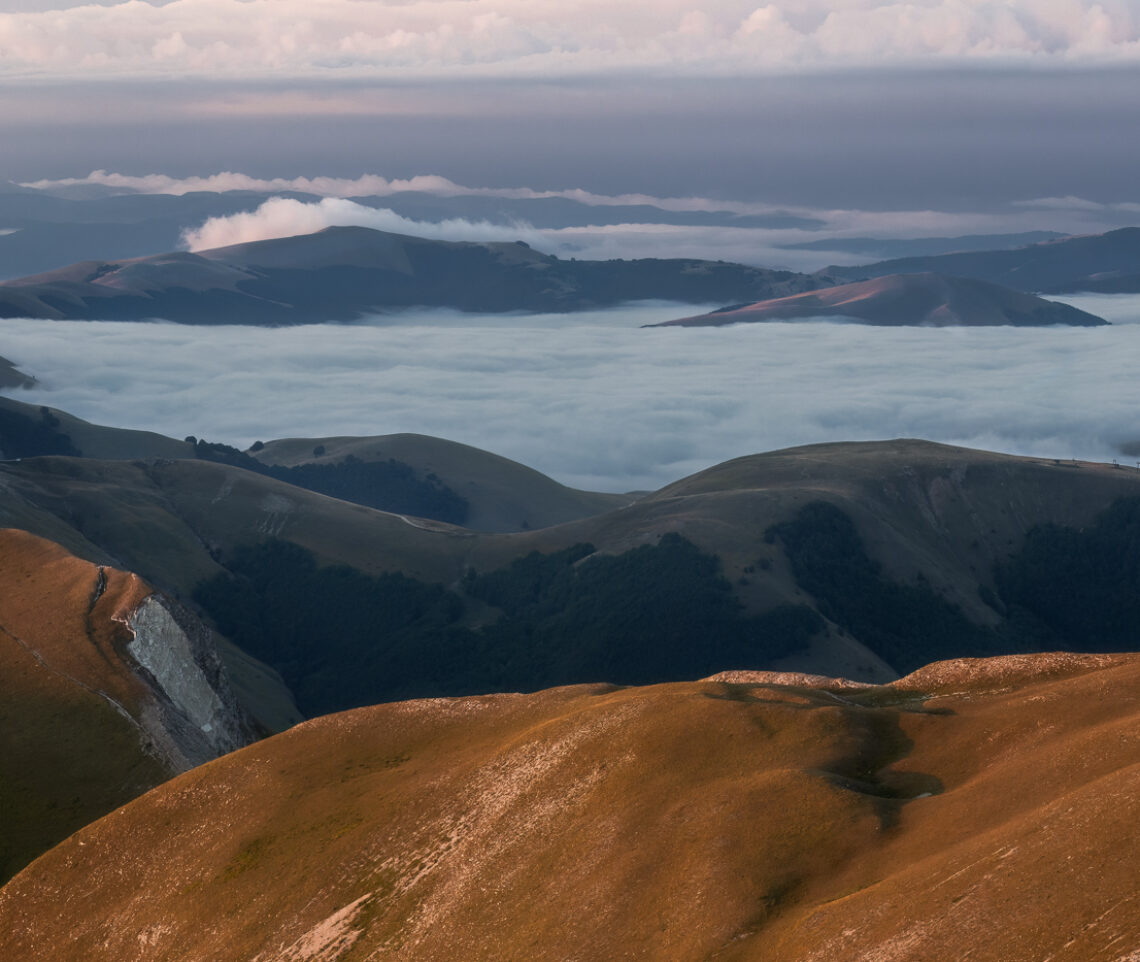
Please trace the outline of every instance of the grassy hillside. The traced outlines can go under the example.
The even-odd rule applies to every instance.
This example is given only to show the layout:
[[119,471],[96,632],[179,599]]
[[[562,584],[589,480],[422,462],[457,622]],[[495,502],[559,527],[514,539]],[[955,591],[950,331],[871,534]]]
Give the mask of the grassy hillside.
[[133,575],[80,561],[53,544],[20,531],[0,530],[0,701],[0,880],[5,880],[32,859],[74,831],[170,777],[178,770],[154,751],[140,723],[149,692],[122,651],[130,635],[120,620],[152,591]]
[[49,454],[68,454],[99,459],[182,458],[194,456],[192,446],[156,433],[95,425],[60,410],[32,405],[6,397],[0,397],[0,446],[6,458],[28,457]]
[[937,664],[885,688],[740,673],[722,680],[639,688],[581,686],[536,693],[398,703],[323,718],[184,775],[66,840],[0,891],[0,954],[27,960],[239,960],[482,959],[826,962],[841,959],[1118,962],[1140,942],[1140,916],[1131,910],[1140,850],[1133,827],[1140,814],[1138,658],[1053,655]]
[[177,440],[150,432],[107,427],[87,422],[62,411],[0,397],[0,458],[11,459],[51,455],[80,456],[98,460],[203,459],[257,471],[299,487],[387,511],[446,521],[481,531],[513,531],[544,527],[600,513],[630,503],[632,496],[583,491],[565,487],[537,471],[497,455],[459,443],[412,434],[380,436],[273,440],[242,452],[227,445],[193,437]]
[[[136,463],[44,458],[0,466],[8,494],[0,508],[3,523],[41,532],[89,559],[114,559],[188,601],[201,585],[228,572],[242,579],[240,553],[276,538],[312,552],[318,565],[344,565],[366,579],[398,573],[411,582],[441,586],[459,609],[422,634],[419,675],[387,675],[383,687],[314,703],[343,707],[389,697],[596,680],[660,681],[676,674],[621,675],[603,658],[578,662],[575,673],[552,673],[545,655],[472,666],[466,685],[400,684],[412,677],[456,680],[482,644],[498,652],[544,647],[527,642],[526,629],[545,639],[583,637],[589,623],[575,615],[575,595],[549,584],[531,612],[513,614],[468,590],[468,582],[502,572],[536,551],[547,557],[587,543],[598,560],[658,547],[667,536],[678,535],[714,562],[744,618],[764,617],[789,609],[808,608],[821,618],[822,629],[809,634],[788,627],[783,642],[737,651],[736,660],[705,667],[783,668],[883,681],[933,658],[1055,647],[1057,635],[1024,632],[1030,621],[1002,607],[995,571],[1017,553],[1035,524],[1085,527],[1116,500],[1140,493],[1140,472],[1111,466],[1005,456],[916,441],[814,445],[737,459],[678,482],[620,509],[553,527],[509,534],[482,533],[355,506],[228,466],[199,461]],[[848,562],[835,585],[807,576],[786,533],[807,506],[828,504],[845,519],[844,550]],[[286,602],[305,604],[315,613],[305,637],[323,677],[343,677],[347,689],[361,681],[354,658],[330,659],[344,641],[321,612],[325,597],[318,579]],[[621,576],[601,607],[602,621],[616,626],[623,610],[647,619],[665,611],[652,579]],[[887,620],[863,617],[848,603],[861,595],[859,585],[876,589],[875,612],[894,611]],[[678,616],[664,621],[687,632],[691,649],[703,646],[711,627]],[[505,613],[523,631],[508,643],[498,632]],[[349,644],[385,650],[382,631]],[[621,632],[597,642],[622,651]],[[645,657],[656,659],[662,650],[649,646]]]
[[626,505],[633,500],[632,496],[583,491],[566,487],[531,468],[489,452],[458,443],[416,434],[400,434],[374,437],[341,437],[274,440],[249,453],[264,463],[291,467],[308,464],[333,464],[352,456],[368,463],[392,458],[414,468],[420,476],[435,476],[466,500],[469,506],[464,526],[476,531],[505,532],[542,528],[598,514]]

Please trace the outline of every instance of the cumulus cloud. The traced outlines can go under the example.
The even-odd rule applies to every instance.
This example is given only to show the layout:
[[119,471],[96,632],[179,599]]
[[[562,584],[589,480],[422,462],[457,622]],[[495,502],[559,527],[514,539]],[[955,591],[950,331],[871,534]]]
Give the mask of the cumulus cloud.
[[916,437],[1016,453],[1109,460],[1120,441],[1138,439],[1135,415],[1140,399],[1132,368],[1140,346],[1140,297],[1067,299],[1081,306],[1110,307],[1120,325],[1096,329],[887,329],[824,323],[738,325],[719,329],[640,329],[637,325],[693,312],[692,306],[658,305],[572,316],[484,317],[419,311],[355,325],[266,330],[246,327],[191,328],[176,325],[24,321],[0,321],[1,352],[41,378],[41,387],[18,396],[33,403],[54,405],[93,421],[156,430],[179,438],[191,433],[244,446],[271,437],[421,432],[477,445],[534,466],[569,484],[607,490],[654,488],[730,457],[816,441]]
[[344,199],[326,198],[312,204],[289,198],[274,197],[268,200],[252,211],[210,218],[200,226],[183,232],[182,241],[188,250],[197,251],[274,238],[287,237],[316,232],[330,226],[357,226],[433,239],[459,241],[490,241],[539,240],[539,233],[526,224],[503,225],[457,219],[445,219],[439,222],[425,222],[408,219],[388,209],[370,207]]
[[214,77],[388,77],[393,78],[583,76],[631,72],[713,76],[827,70],[835,67],[963,63],[1100,65],[1140,60],[1140,21],[1130,0],[820,0],[762,4],[752,0],[651,0],[615,4],[607,0],[409,0],[399,3],[324,0],[316,7],[308,0],[178,0],[157,6],[136,0],[45,9],[43,0],[28,0],[26,9],[0,14],[0,75],[62,77],[187,76]]

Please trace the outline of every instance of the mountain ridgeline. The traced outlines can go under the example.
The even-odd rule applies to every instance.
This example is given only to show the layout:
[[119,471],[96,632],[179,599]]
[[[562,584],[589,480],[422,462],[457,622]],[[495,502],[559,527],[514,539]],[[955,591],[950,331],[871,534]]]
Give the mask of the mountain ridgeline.
[[976,279],[1024,292],[1058,293],[1067,292],[1140,293],[1140,228],[1130,226],[1102,234],[1060,238],[1006,250],[968,251],[928,256],[898,258],[855,267],[827,267],[823,273],[838,280],[857,281],[890,275],[929,272]]
[[[389,512],[413,515],[459,525],[466,523],[470,503],[445,485],[433,472],[421,479],[412,466],[394,459],[363,461],[350,453],[336,463],[306,463],[288,466],[265,463],[229,445],[188,437],[197,458],[243,468],[307,490]],[[324,453],[318,446],[313,453],[317,456]]]
[[643,300],[668,300],[690,303],[755,300],[827,286],[826,279],[786,271],[691,259],[580,261],[543,254],[522,243],[484,243],[435,241],[355,227],[331,227],[314,234],[249,243],[197,253],[178,252],[124,261],[84,262],[39,275],[0,282],[0,317],[141,320],[159,318],[187,323],[279,325],[352,320],[368,312],[433,306],[473,312],[568,312]]
[[[273,440],[246,453],[217,443],[106,433],[64,414],[24,407],[30,425],[56,441],[63,428],[86,448],[135,452],[120,461],[53,454],[0,463],[0,524],[37,533],[94,562],[120,564],[207,613],[237,653],[275,669],[309,715],[403,697],[519,690],[579,682],[637,684],[696,677],[731,668],[790,670],[882,682],[935,659],[1050,650],[1140,647],[1127,589],[1140,524],[1130,522],[1140,490],[1140,472],[1121,467],[998,455],[915,441],[818,445],[735,459],[638,498],[575,493],[519,465],[458,445],[412,436],[363,439]],[[252,712],[266,677],[233,655]],[[486,521],[492,496],[497,518],[514,517],[514,527],[460,527],[463,509]],[[386,498],[352,504],[390,481],[404,502]],[[165,451],[169,444],[193,457],[139,458],[140,447]],[[545,526],[524,523],[542,517],[545,500],[559,505]],[[474,488],[464,482],[466,464],[481,480]],[[1095,608],[1103,622],[1079,614]]]
[[1107,325],[1108,321],[1080,309],[980,280],[946,276],[929,272],[892,275],[749,304],[729,307],[708,314],[665,322],[654,327],[676,326],[701,327],[784,320],[835,318],[877,326],[1013,326],[1024,327],[1062,325],[1087,327]]

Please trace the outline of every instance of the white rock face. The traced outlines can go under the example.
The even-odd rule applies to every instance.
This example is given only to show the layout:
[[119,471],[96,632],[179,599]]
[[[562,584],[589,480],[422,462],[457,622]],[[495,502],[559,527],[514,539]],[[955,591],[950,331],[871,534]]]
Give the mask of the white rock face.
[[151,595],[133,612],[127,623],[135,637],[127,646],[129,654],[149,674],[170,703],[201,735],[216,755],[235,749],[248,741],[233,707],[225,703],[203,668],[200,645],[190,638],[157,595]]

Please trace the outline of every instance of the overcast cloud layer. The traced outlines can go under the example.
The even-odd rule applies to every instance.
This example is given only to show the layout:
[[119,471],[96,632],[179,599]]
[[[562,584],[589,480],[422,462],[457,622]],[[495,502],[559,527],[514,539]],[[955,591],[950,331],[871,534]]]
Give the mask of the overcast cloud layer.
[[828,323],[739,325],[720,329],[638,329],[638,324],[693,312],[691,307],[650,306],[568,317],[470,317],[436,313],[408,315],[358,325],[267,330],[247,327],[197,328],[165,324],[0,321],[0,351],[42,379],[43,387],[16,395],[30,403],[53,405],[95,422],[155,430],[178,438],[189,434],[241,445],[276,437],[419,432],[470,443],[531,465],[569,484],[607,490],[654,488],[730,457],[816,441],[917,437],[1002,451],[1068,458],[1112,459],[1116,443],[1140,437],[1135,416],[1140,400],[1133,364],[1140,348],[1140,297],[1065,298],[1119,322],[1108,329],[887,329]]
[[1140,57],[1140,19],[1131,0],[817,0],[764,4],[751,0],[635,0],[616,4],[609,0],[409,0],[397,3],[326,0],[179,0],[159,5],[138,0],[77,6],[65,1],[48,10],[43,0],[8,0],[0,17],[0,76],[66,78],[182,75],[216,78],[344,76],[446,78],[468,75],[499,77],[602,76],[635,72],[722,76],[825,70],[855,66],[978,63],[1080,66],[1136,62]]

